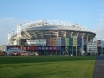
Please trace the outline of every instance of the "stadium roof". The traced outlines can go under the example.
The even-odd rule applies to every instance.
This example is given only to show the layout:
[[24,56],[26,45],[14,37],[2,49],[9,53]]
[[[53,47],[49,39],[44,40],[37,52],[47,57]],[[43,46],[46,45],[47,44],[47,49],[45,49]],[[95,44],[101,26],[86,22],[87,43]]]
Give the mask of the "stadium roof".
[[17,31],[15,31],[11,33],[8,34],[8,40],[12,38],[13,39],[21,38],[24,39],[29,39],[31,38],[36,39],[34,38],[38,39],[37,38],[41,39],[41,38],[45,39],[43,38],[54,37],[68,37],[72,35],[73,36],[78,36],[76,35],[81,36],[83,36],[85,38],[89,37],[89,39],[93,39],[96,35],[97,34],[93,32],[88,30],[88,29],[78,24],[71,23],[63,21],[55,20],[40,20],[36,21],[31,21],[30,23],[22,24],[18,25],[17,27]]
[[70,30],[83,31],[91,31],[89,30],[85,27],[81,26],[81,25],[68,22],[64,21],[54,20],[39,20],[37,21],[31,21],[30,23],[24,24],[20,24],[21,28],[21,30]]

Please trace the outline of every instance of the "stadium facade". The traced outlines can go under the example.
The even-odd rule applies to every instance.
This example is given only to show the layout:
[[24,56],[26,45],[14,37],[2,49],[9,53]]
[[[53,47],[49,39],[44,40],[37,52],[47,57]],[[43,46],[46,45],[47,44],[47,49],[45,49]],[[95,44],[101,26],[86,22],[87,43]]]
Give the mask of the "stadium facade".
[[38,51],[39,53],[39,55],[64,55],[62,54],[71,55],[81,55],[87,51],[85,47],[87,43],[92,42],[93,42],[93,39],[96,35],[97,34],[93,32],[82,26],[78,24],[70,23],[65,21],[53,20],[39,20],[37,21],[32,21],[29,23],[25,24],[21,24],[17,26],[17,30],[12,32],[8,34],[8,40],[7,45],[8,43],[8,50],[11,47],[17,47],[27,51]]

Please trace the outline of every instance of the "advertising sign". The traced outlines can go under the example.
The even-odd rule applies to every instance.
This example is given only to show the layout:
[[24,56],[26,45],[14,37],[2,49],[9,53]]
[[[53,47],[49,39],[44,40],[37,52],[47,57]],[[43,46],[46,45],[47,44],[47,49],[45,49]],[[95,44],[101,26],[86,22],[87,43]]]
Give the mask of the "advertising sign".
[[34,40],[29,40],[28,39],[27,44],[36,45],[41,46],[39,45],[46,44],[46,39],[36,39]]
[[23,50],[26,50],[26,46],[25,47],[24,45]]
[[40,48],[43,50],[45,50],[45,47]]
[[54,50],[58,49],[57,48],[55,45],[53,48],[52,46],[53,50]]
[[34,46],[31,46],[31,50],[34,50]]
[[38,50],[38,47],[36,46],[33,48],[36,50]]
[[41,48],[42,47],[38,46],[38,50],[41,50]]
[[52,50],[52,47],[49,47],[49,50]]
[[46,50],[48,50],[48,47],[46,47]]
[[27,45],[26,50],[30,50],[30,46],[28,46]]
[[58,45],[57,50],[60,50],[62,48],[59,46]]

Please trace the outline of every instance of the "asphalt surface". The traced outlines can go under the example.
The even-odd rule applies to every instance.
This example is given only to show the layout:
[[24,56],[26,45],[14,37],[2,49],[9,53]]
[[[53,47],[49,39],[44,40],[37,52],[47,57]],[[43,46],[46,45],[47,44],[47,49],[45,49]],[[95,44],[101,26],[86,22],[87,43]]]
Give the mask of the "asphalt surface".
[[94,70],[93,78],[104,78],[104,56],[97,56],[96,59]]

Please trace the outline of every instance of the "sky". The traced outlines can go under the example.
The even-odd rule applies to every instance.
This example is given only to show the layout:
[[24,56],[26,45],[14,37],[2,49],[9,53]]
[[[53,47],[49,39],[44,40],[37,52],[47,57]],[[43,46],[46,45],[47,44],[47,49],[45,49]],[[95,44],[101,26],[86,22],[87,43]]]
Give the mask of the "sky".
[[58,20],[70,22],[82,25],[82,26],[86,27],[93,32],[96,32],[97,35],[96,36],[97,39],[104,39],[104,0],[0,0],[0,45],[5,45],[8,39],[8,33],[17,30],[17,25],[19,24],[23,24],[27,23],[31,21],[44,20]]

